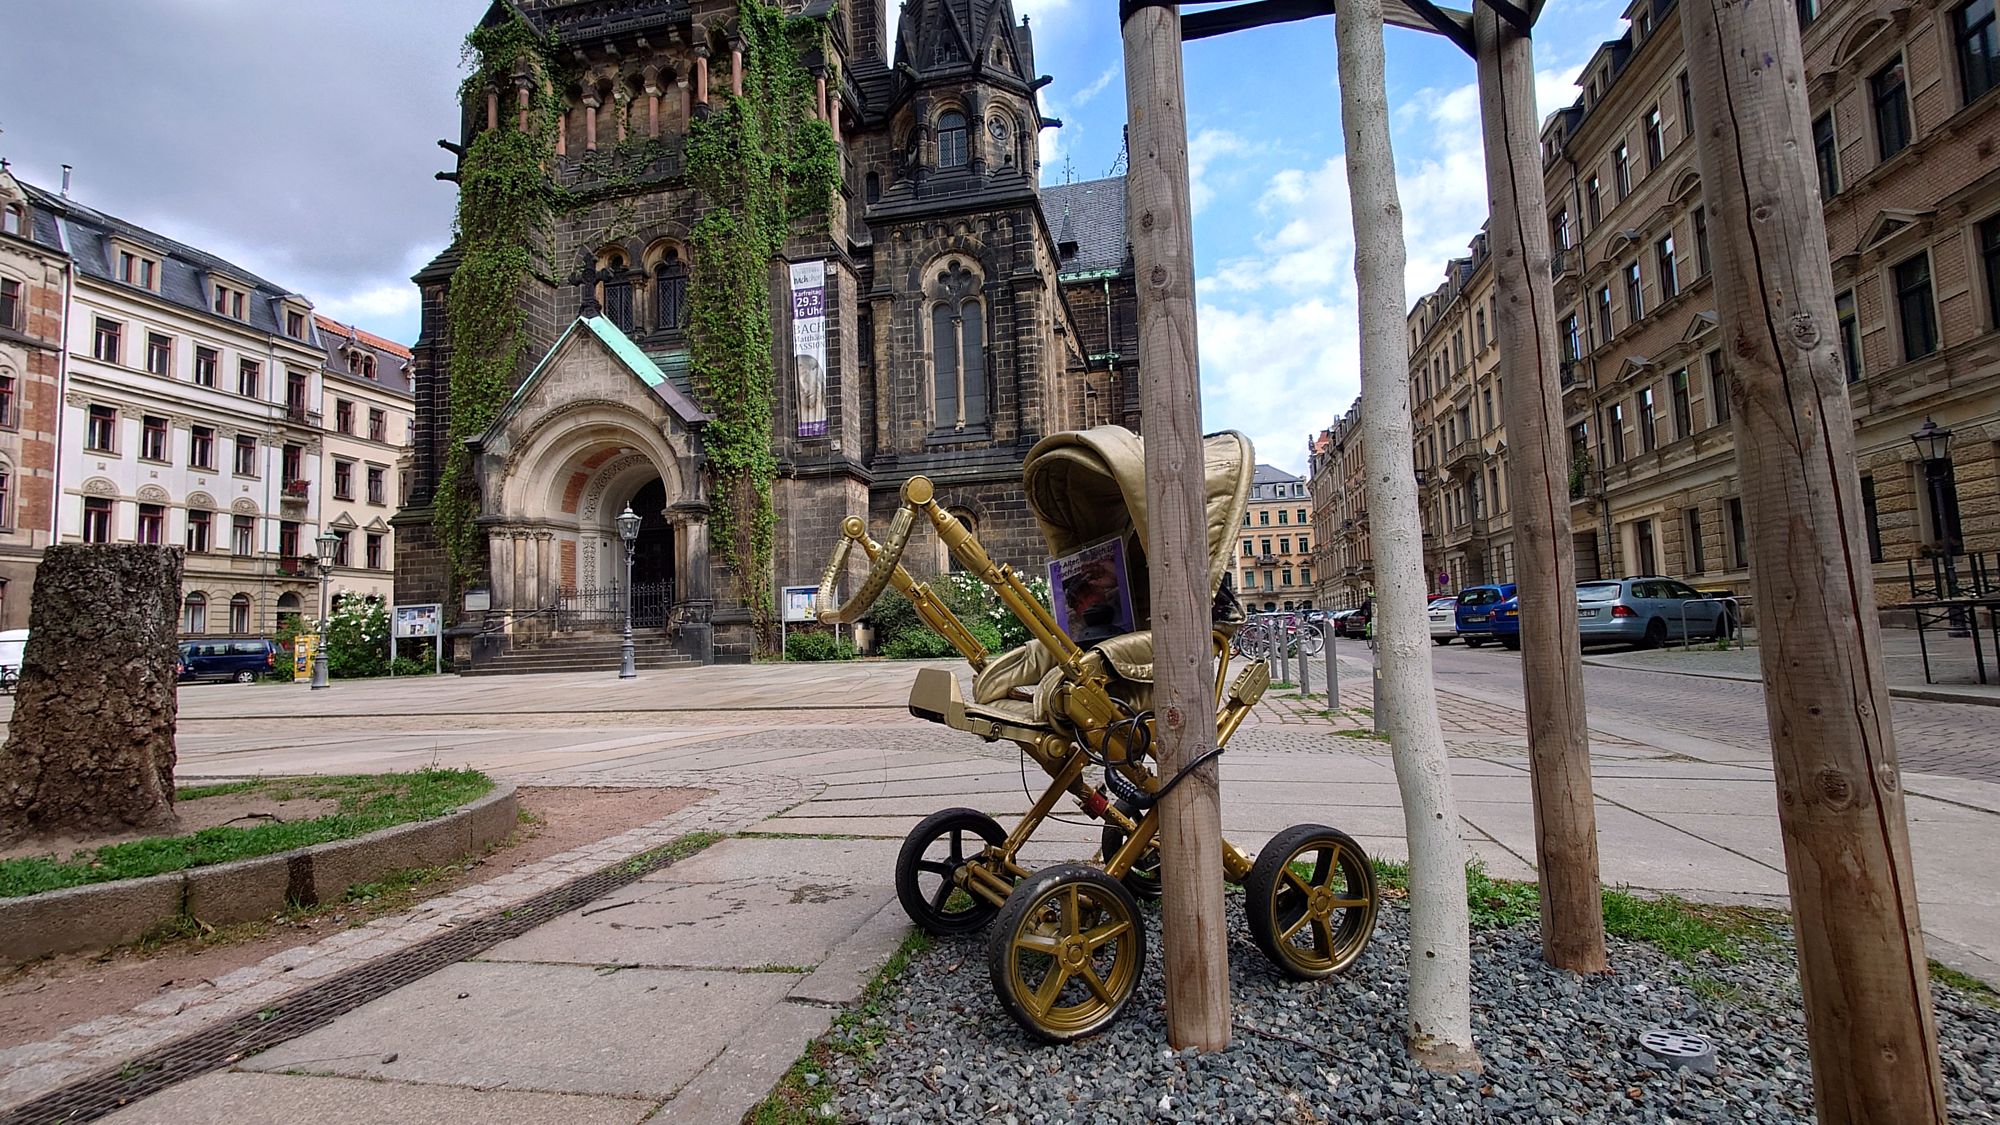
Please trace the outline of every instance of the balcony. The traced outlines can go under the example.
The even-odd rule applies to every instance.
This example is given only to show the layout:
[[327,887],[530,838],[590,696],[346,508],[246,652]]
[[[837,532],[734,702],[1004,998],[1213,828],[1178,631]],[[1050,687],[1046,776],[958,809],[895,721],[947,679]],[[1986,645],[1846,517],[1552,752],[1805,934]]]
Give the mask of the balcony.
[[284,406],[284,417],[287,423],[318,429],[322,425],[322,412],[308,409],[305,403],[297,400],[287,402]]
[[281,574],[292,577],[309,578],[316,576],[316,558],[309,556],[278,556],[278,569]]
[[281,508],[289,509],[302,509],[308,504],[310,497],[311,481],[303,479],[293,479],[285,483],[280,495]]
[[1263,566],[1273,566],[1278,564],[1279,560],[1279,556],[1267,553],[1258,555],[1255,560],[1258,565]]
[[659,138],[630,141],[619,147],[557,157],[555,171],[558,184],[567,189],[582,191],[605,187],[658,182],[680,178],[685,173],[683,151],[678,139]]
[[1447,549],[1484,541],[1488,535],[1488,526],[1486,517],[1475,517],[1446,530],[1442,543]]
[[1460,467],[1477,460],[1481,453],[1480,442],[1475,438],[1467,438],[1447,447],[1442,458],[1442,465],[1448,472],[1457,471]]

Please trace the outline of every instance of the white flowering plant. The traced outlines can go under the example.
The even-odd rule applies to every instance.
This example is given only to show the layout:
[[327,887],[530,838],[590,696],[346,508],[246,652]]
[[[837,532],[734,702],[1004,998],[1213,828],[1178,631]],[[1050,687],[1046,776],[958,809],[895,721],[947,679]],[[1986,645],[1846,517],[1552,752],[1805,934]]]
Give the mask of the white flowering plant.
[[329,674],[334,677],[351,678],[386,675],[389,669],[390,632],[389,611],[386,601],[379,595],[350,595],[340,598],[328,621],[325,640]]

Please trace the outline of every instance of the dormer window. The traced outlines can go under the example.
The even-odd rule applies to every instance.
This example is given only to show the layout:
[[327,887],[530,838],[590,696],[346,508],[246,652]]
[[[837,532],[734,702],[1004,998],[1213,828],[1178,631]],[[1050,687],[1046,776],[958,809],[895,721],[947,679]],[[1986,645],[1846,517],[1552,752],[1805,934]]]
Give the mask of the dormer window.
[[306,317],[302,311],[295,309],[287,309],[285,315],[286,334],[296,339],[306,339]]
[[25,237],[27,226],[25,208],[18,204],[9,204],[0,208],[0,233],[21,237]]
[[938,119],[938,168],[951,169],[966,167],[969,163],[967,121],[964,115],[956,111],[947,111]]
[[151,291],[158,292],[159,266],[158,260],[133,250],[121,249],[117,251],[117,276],[121,282]]
[[214,288],[213,308],[216,314],[238,320],[247,320],[247,295],[243,290],[235,288],[221,282],[215,282]]

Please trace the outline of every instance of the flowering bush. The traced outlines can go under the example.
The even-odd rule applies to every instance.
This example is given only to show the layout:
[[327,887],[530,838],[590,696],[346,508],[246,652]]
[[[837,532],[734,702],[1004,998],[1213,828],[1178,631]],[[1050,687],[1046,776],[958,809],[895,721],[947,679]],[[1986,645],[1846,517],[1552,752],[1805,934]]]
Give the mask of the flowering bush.
[[388,605],[379,595],[349,595],[341,598],[328,622],[324,641],[327,654],[329,676],[349,678],[385,675],[389,670],[390,629]]
[[[970,573],[951,573],[932,579],[927,585],[989,652],[1004,652],[1029,640],[1028,631],[990,588]],[[877,630],[878,652],[890,658],[933,658],[957,655],[955,647],[923,624],[906,598],[886,593],[872,609],[868,618]],[[1044,607],[1049,606],[1049,588],[1045,577],[1026,577],[1023,582]]]

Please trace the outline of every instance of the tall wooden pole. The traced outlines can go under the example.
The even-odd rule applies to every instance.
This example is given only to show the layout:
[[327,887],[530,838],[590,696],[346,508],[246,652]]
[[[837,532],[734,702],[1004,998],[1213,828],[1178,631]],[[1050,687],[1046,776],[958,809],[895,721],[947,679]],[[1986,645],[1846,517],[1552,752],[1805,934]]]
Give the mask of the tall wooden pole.
[[1550,964],[1580,973],[1607,969],[1597,843],[1575,592],[1575,565],[1568,485],[1569,448],[1564,432],[1557,357],[1548,224],[1537,123],[1531,43],[1483,3],[1474,4],[1474,34],[1485,146],[1500,355],[1519,603],[1544,957]]
[[[1129,130],[1128,214],[1138,286],[1139,341],[1148,518],[1147,544],[1155,667],[1156,744],[1162,777],[1170,778],[1215,746],[1214,699],[1202,433],[1195,325],[1193,253],[1180,18],[1173,4],[1123,0],[1121,9]],[[1160,842],[1163,885],[1163,958],[1169,1043],[1218,1051],[1230,1042],[1230,1029],[1218,771],[1210,760],[1162,800]]]
[[1946,1120],[1938,1052],[1868,556],[1830,272],[1829,251],[1811,152],[1806,78],[1796,20],[1789,6],[1690,0],[1682,11],[1705,205],[1710,216],[1717,314],[1731,379],[1734,431],[1750,537],[1752,591],[1760,608],[1761,658],[1819,1121],[1825,1123],[1942,1123]]

